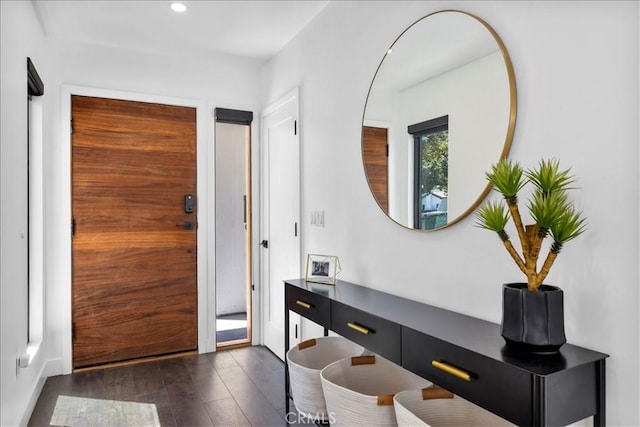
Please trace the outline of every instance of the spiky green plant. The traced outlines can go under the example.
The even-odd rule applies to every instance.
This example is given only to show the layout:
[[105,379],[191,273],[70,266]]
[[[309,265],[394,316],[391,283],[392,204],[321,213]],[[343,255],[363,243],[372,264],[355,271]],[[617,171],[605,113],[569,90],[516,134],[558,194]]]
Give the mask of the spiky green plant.
[[[561,170],[557,159],[541,160],[535,169],[523,170],[520,164],[507,159],[503,159],[494,164],[486,176],[494,190],[501,193],[508,208],[508,213],[504,208],[503,201],[489,201],[476,212],[477,226],[496,232],[518,267],[527,276],[528,290],[537,291],[543,282],[564,244],[585,232],[587,228],[586,220],[569,199],[567,192],[575,181],[569,169]],[[528,205],[529,213],[534,223],[524,226],[518,206],[518,192],[530,183],[535,187]],[[522,256],[514,247],[505,229],[511,217],[520,239]],[[553,240],[542,267],[538,270],[538,261],[543,242],[549,235]]]

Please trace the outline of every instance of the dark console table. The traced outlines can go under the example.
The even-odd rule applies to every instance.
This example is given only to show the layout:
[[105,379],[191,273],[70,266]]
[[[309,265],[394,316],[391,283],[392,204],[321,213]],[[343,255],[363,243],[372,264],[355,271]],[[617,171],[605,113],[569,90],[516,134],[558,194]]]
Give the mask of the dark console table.
[[[609,355],[568,344],[563,345],[559,353],[551,356],[543,356],[514,352],[506,348],[498,325],[493,323],[339,280],[335,286],[308,282],[302,279],[285,280],[285,353],[289,348],[289,309],[323,327],[326,333],[330,330],[474,403],[519,426],[563,426],[593,415],[595,427],[606,425],[605,378],[605,360]],[[288,367],[285,367],[286,411],[290,411]]]

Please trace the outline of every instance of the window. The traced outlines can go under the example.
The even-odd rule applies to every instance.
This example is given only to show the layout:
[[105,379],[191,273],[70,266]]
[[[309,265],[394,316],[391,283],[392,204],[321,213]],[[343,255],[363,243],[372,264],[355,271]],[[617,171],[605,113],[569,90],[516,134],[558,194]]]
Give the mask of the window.
[[447,224],[448,172],[448,116],[443,116],[409,126],[407,131],[413,136],[414,152],[413,161],[414,165],[413,212],[414,228],[421,229],[435,229]]
[[44,219],[43,210],[43,109],[42,96],[44,92],[44,86],[31,60],[27,57],[27,152],[28,226],[27,230],[28,254],[28,323],[27,351],[20,357],[19,366],[25,368],[31,363],[42,341],[44,324],[44,297],[43,274],[44,260],[43,223]]

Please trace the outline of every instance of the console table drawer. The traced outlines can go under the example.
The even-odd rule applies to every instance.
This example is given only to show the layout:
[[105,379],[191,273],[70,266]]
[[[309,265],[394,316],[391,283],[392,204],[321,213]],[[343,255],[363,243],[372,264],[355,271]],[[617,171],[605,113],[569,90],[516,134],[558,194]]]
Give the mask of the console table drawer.
[[331,303],[331,329],[340,335],[391,361],[399,364],[401,360],[401,351],[400,340],[401,328],[399,324],[357,309],[332,300]]
[[300,288],[289,286],[288,293],[289,309],[300,314],[306,318],[324,327],[328,328],[330,324],[330,300],[323,296]]
[[533,380],[530,374],[516,368],[430,336],[415,331],[406,327],[402,327],[402,363],[403,367],[464,398],[518,425],[530,425],[532,418]]

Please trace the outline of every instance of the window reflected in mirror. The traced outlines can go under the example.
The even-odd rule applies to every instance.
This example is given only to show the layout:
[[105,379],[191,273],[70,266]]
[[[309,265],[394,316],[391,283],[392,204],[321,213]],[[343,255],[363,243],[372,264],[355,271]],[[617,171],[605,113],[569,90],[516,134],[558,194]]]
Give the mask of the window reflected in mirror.
[[415,229],[431,230],[445,226],[447,222],[448,189],[449,169],[448,165],[449,153],[449,142],[448,115],[413,125],[407,128],[413,140],[414,188],[413,219]]

